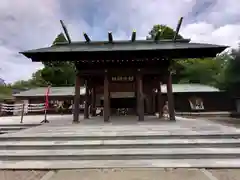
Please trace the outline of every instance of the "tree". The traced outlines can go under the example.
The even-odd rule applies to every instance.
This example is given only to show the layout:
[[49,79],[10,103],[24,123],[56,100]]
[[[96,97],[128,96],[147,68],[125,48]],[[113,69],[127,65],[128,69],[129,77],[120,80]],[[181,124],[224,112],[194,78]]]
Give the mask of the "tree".
[[19,89],[26,89],[36,87],[45,87],[47,86],[47,82],[41,77],[41,74],[42,70],[38,70],[37,72],[33,73],[31,78],[28,80],[21,80],[17,81],[10,85],[12,88]]
[[[173,69],[172,82],[175,83],[199,83],[223,88],[224,84],[223,81],[224,77],[224,73],[226,62],[226,54],[224,57],[223,55],[216,58],[193,59],[183,59],[173,60],[173,64],[171,66],[172,71]],[[160,40],[163,39],[173,39],[174,36],[176,32],[171,28],[165,25],[154,25],[150,32],[148,37],[147,35],[147,39],[155,39],[155,37],[160,30],[161,33]],[[178,39],[183,39],[183,37],[179,34],[178,33],[177,38]]]
[[42,78],[51,85],[54,86],[70,86],[74,85],[75,75],[75,68],[73,64],[71,63],[63,63],[65,64],[50,66],[46,66],[42,69],[41,74]]
[[12,88],[10,86],[6,85],[0,85],[0,101],[1,101],[7,98],[11,98],[12,96]]
[[[43,61],[42,64],[43,62],[44,66],[53,67],[63,65],[65,64],[65,62],[59,61]],[[60,35],[59,33],[53,42],[52,45],[54,45],[58,43],[63,43],[67,42],[67,41],[63,33],[60,33]]]
[[[44,63],[44,68],[42,69],[38,75],[40,74],[40,75],[43,80],[44,81],[53,86],[70,86],[74,85],[75,79],[75,66],[72,62],[68,61],[51,61],[45,62],[44,60],[43,65]],[[63,33],[60,33],[53,42],[53,45],[57,43],[62,43],[67,42],[67,41]]]
[[[149,34],[150,35],[146,37],[147,40],[151,40],[155,39],[156,36],[159,31],[161,32],[161,34],[159,38],[160,40],[165,39],[173,39],[175,35],[176,31],[175,31],[171,28],[165,25],[161,25],[157,24],[159,25],[154,25],[152,29],[150,30]],[[172,67],[171,67],[175,73],[172,76],[172,81],[173,83],[177,83],[179,82],[181,78],[181,73],[179,73],[183,70],[184,66],[177,60],[178,61],[173,61]],[[183,38],[179,33],[177,36],[177,39],[183,39]]]
[[234,49],[231,54],[229,58],[226,61],[226,67],[224,71],[224,78],[222,83],[224,88],[232,93],[236,95],[239,95],[240,89],[240,70],[239,72],[240,66],[240,46],[238,49]]
[[[149,31],[149,36],[147,36],[147,40],[151,40],[155,38],[158,32],[160,31],[161,33],[160,39],[173,39],[174,36],[176,31],[175,31],[171,28],[165,25],[163,25],[157,24],[159,25],[154,25],[150,32]],[[183,38],[179,33],[177,36],[177,39],[183,39]]]
[[178,62],[183,66],[181,73],[180,71],[181,77],[179,83],[197,83],[209,85],[217,87],[218,86],[221,79],[220,79],[222,75],[221,73],[223,70],[223,65],[222,67],[223,62],[222,59],[216,58],[206,58],[202,59],[192,59],[182,60]]
[[6,85],[8,86],[4,85],[0,85],[0,94],[7,95],[11,95],[12,94],[12,90],[10,86]]

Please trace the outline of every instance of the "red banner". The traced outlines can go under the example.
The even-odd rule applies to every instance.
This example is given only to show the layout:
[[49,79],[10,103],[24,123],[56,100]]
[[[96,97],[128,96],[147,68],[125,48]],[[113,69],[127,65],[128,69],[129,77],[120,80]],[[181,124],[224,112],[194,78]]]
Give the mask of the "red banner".
[[45,94],[45,109],[47,110],[49,106],[49,96],[50,86],[48,86]]

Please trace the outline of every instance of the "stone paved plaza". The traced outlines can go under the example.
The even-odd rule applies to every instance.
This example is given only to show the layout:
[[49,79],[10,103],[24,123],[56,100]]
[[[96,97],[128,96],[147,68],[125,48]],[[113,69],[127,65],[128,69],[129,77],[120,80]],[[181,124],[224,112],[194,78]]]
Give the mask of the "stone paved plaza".
[[[146,116],[144,122],[138,122],[137,117],[133,116],[124,117],[112,117],[110,123],[104,123],[102,117],[97,117],[84,120],[81,115],[79,124],[72,124],[72,115],[50,115],[46,118],[51,122],[40,126],[17,132],[18,133],[8,134],[2,135],[2,137],[19,136],[56,136],[60,135],[65,136],[89,135],[87,136],[96,135],[98,136],[103,135],[143,135],[152,134],[171,135],[178,134],[176,135],[193,134],[213,134],[218,133],[223,134],[240,133],[240,129],[233,127],[226,126],[215,122],[202,119],[192,119],[188,118],[178,117],[176,122],[171,122],[167,120],[163,119],[159,119],[153,116]],[[43,119],[42,114],[37,116],[24,116],[24,124],[34,124],[38,125]],[[0,117],[0,126],[6,124],[19,124],[18,115],[13,117]]]
[[[240,173],[238,169],[240,165],[240,131],[238,128],[226,126],[215,122],[202,119],[197,120],[178,117],[176,122],[171,122],[153,117],[146,117],[146,122],[138,122],[136,117],[113,117],[111,123],[103,123],[103,119],[100,117],[84,120],[80,116],[81,122],[78,124],[72,124],[72,115],[52,115],[47,117],[50,123],[30,128],[13,133],[4,134],[0,136],[0,159],[4,157],[12,158],[0,161],[0,169],[9,169],[0,171],[0,179],[30,179],[35,180],[88,179],[165,179],[169,180],[184,179],[213,180],[239,179]],[[19,124],[19,117],[1,117],[0,125],[13,124],[14,126]],[[24,116],[24,124],[34,124],[38,125],[44,116]],[[197,159],[189,158],[189,154],[197,157],[217,154],[217,158]],[[124,160],[125,156],[118,158],[121,153],[124,155],[129,154],[132,159]],[[205,169],[206,167],[211,168],[225,168],[223,169]],[[82,155],[88,154],[86,161]],[[177,159],[171,159],[177,154]],[[103,157],[103,153],[110,155]],[[46,171],[48,169],[59,169],[55,170]],[[102,158],[109,158],[113,158],[108,160]],[[34,168],[36,171],[29,171]],[[147,159],[142,158],[145,155]],[[94,159],[90,160],[93,155]],[[137,157],[141,159],[133,159]]]

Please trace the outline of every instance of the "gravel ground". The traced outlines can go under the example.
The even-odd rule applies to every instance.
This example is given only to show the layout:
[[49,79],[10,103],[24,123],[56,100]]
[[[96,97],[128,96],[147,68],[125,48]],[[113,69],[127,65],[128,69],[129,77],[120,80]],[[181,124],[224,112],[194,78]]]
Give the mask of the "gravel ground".
[[48,180],[75,180],[79,179],[84,180],[156,180],[154,179],[163,180],[191,180],[195,179],[200,180],[209,180],[201,171],[194,169],[147,169],[143,168],[139,169],[122,169],[118,168],[120,169],[107,169],[101,170],[97,169],[93,170],[70,170],[60,171],[54,175]]
[[15,171],[1,170],[0,173],[0,180],[41,180],[41,178],[49,171],[21,171],[17,170]]
[[68,170],[61,170],[54,172],[46,173],[49,171],[4,171],[0,171],[0,180],[61,180],[156,180],[216,180],[240,180],[240,169],[210,169],[206,170],[213,176],[213,178],[206,175],[202,170],[198,169],[194,169],[180,168],[176,169],[168,168],[129,168],[125,169],[119,168],[113,169],[90,169]]
[[220,123],[220,124],[229,126],[234,127],[240,128],[240,118],[236,118],[224,117],[201,117],[197,118],[196,116],[196,119],[205,119],[215,122]]
[[209,170],[214,176],[215,177],[219,180],[239,180],[240,178],[240,169],[223,169],[219,170]]

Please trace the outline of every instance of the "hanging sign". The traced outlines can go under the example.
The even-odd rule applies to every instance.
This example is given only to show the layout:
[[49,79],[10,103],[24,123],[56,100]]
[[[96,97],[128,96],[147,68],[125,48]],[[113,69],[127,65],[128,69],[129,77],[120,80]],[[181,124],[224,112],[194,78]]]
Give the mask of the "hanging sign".
[[122,82],[131,81],[129,82],[134,81],[134,76],[113,76],[111,79],[112,81],[117,82]]

